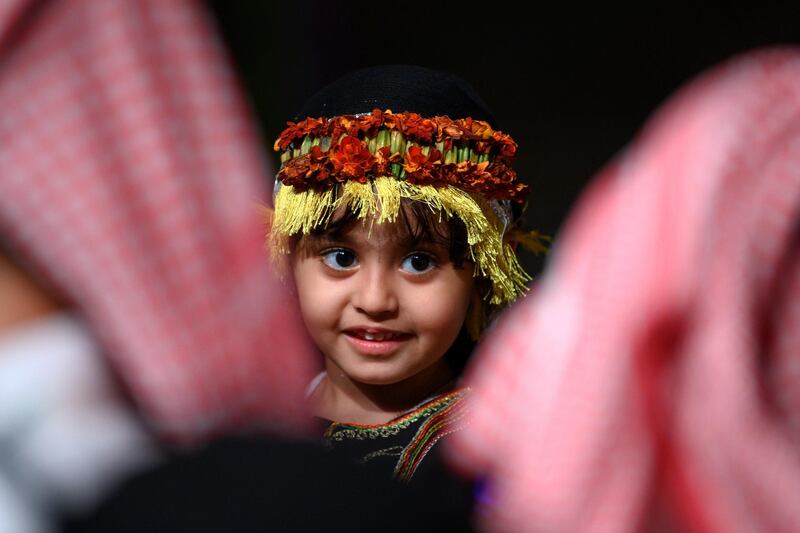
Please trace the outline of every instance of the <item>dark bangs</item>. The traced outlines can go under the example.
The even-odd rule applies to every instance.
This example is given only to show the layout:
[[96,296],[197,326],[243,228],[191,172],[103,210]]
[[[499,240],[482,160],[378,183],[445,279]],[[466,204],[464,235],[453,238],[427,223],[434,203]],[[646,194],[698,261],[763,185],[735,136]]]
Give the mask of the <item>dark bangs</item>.
[[[398,238],[406,242],[411,247],[421,243],[430,243],[448,248],[450,262],[457,268],[461,268],[469,253],[466,226],[458,217],[445,218],[443,213],[433,211],[424,203],[403,198],[397,219],[395,223],[399,233]],[[311,232],[315,235],[325,235],[336,236],[343,233],[359,220],[353,210],[347,209],[333,215],[325,227],[319,227]]]

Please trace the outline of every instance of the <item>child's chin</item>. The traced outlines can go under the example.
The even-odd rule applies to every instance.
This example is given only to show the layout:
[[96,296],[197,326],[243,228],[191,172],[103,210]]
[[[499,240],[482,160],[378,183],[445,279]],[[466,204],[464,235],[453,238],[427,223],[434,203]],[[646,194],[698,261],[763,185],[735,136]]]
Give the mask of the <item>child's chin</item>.
[[355,380],[364,385],[383,386],[393,385],[397,383],[403,379],[393,376],[367,376],[365,377],[354,377]]
[[382,386],[394,385],[402,381],[406,376],[393,372],[378,373],[372,372],[370,373],[364,373],[350,376],[351,379],[365,385]]

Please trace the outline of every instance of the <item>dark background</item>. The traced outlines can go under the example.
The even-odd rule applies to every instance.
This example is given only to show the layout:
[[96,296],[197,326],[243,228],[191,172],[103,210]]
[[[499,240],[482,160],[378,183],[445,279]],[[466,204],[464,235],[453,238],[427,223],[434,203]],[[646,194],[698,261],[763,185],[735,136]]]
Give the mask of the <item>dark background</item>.
[[[410,63],[454,72],[472,84],[493,111],[502,130],[511,134],[520,145],[516,171],[533,187],[525,225],[555,236],[583,185],[631,140],[653,111],[682,84],[701,71],[737,53],[765,45],[800,43],[800,2],[788,2],[782,6],[725,8],[666,6],[629,8],[615,12],[568,2],[554,12],[551,5],[545,14],[536,4],[529,4],[532,15],[525,15],[522,8],[509,2],[392,2],[291,0],[287,2],[208,0],[258,118],[266,144],[270,145],[308,96],[351,69],[387,63]],[[535,270],[541,265],[529,258],[525,262]]]

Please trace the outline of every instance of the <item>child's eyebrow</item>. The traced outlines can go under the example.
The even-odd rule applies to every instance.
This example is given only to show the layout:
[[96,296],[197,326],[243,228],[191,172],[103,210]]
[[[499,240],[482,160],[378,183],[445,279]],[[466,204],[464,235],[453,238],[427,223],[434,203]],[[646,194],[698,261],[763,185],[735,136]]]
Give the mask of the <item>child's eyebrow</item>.
[[353,244],[353,239],[349,237],[347,233],[339,232],[325,232],[323,233],[311,233],[303,237],[306,242],[317,245],[336,244]]

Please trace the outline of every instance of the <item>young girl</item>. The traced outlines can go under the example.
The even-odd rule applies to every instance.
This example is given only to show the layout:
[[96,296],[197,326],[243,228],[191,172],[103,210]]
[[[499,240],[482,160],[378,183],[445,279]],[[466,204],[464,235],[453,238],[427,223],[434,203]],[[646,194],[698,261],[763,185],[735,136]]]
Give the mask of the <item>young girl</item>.
[[514,226],[527,191],[510,166],[518,147],[510,136],[494,129],[492,116],[471,87],[451,75],[419,67],[389,66],[361,70],[338,80],[313,96],[274,144],[283,164],[277,176],[269,242],[273,255],[293,277],[305,326],[324,357],[325,369],[309,387],[309,399],[317,415],[326,421],[325,441],[368,464],[392,471],[396,478],[409,481],[441,438],[459,429],[466,405],[467,391],[457,386],[458,374],[474,344],[496,312],[522,294],[529,279],[517,261],[511,242],[524,241],[536,251],[544,250],[535,233],[525,235]]

